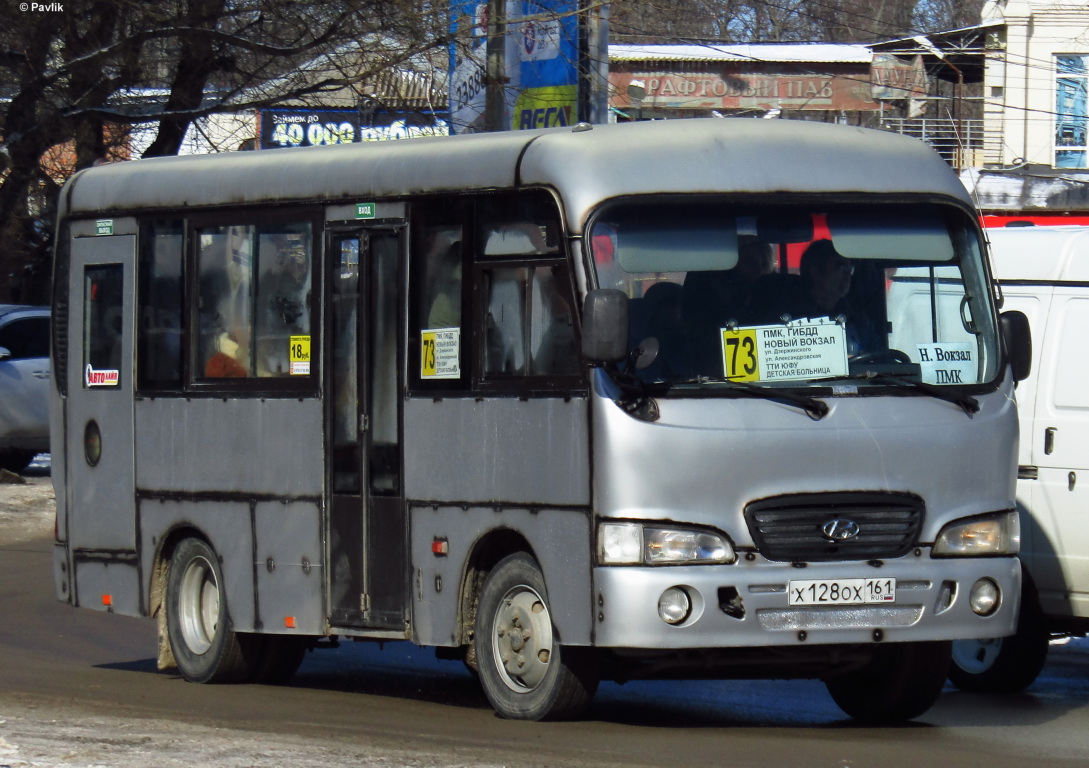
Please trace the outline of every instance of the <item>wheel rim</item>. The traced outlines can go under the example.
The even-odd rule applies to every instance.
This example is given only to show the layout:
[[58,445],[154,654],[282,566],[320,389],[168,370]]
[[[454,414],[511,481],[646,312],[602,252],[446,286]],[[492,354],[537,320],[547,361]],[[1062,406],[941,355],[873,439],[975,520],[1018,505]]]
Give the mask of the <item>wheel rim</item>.
[[181,581],[179,596],[179,614],[181,633],[186,644],[193,653],[199,655],[208,651],[216,636],[220,610],[220,593],[215,573],[209,561],[201,556],[191,561],[187,566]]
[[995,663],[1001,650],[1002,638],[995,638],[982,640],[963,640],[954,642],[952,655],[954,663],[965,672],[972,674],[982,674],[991,669]]
[[520,585],[509,590],[501,600],[493,620],[491,643],[496,667],[502,680],[511,690],[521,693],[531,691],[541,684],[547,674],[553,651],[552,625],[547,605],[538,592],[526,585]]

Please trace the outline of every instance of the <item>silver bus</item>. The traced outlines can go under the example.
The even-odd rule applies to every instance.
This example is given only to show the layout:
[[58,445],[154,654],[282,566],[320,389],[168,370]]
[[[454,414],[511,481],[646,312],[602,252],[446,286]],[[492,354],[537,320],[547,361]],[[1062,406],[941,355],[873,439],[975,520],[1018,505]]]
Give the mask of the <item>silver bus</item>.
[[501,716],[528,719],[575,717],[586,709],[601,679],[817,677],[844,711],[863,721],[898,721],[923,714],[941,692],[953,640],[1007,635],[1016,627],[1020,581],[1015,503],[1017,424],[1012,395],[1029,343],[1020,322],[999,315],[975,210],[953,172],[924,144],[891,133],[790,121],[701,119],[144,160],[94,167],[72,177],[60,195],[53,310],[52,456],[57,505],[54,582],[62,602],[157,621],[160,665],[193,682],[283,681],[296,672],[305,652],[337,640],[410,641],[470,666]]

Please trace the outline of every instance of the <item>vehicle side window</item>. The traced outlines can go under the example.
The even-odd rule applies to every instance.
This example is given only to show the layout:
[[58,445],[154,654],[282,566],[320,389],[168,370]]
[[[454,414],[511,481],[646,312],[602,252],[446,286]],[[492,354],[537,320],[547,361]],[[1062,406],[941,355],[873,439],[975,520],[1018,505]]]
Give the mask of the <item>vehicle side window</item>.
[[412,311],[413,327],[410,336],[410,370],[414,381],[427,387],[459,388],[468,384],[467,352],[468,334],[463,326],[466,315],[463,270],[465,258],[465,223],[469,209],[462,201],[437,200],[415,204],[414,209],[414,224],[412,238]]
[[154,222],[147,225],[143,230],[140,272],[140,299],[137,342],[138,346],[138,377],[141,388],[180,388],[182,384],[182,350],[184,309],[183,296],[183,230],[181,222]]
[[0,328],[0,346],[5,348],[12,354],[9,359],[40,358],[49,357],[49,318],[45,317],[36,318],[26,318],[12,321]]
[[313,286],[312,236],[310,222],[300,222],[266,226],[234,225],[202,228],[196,231],[198,286],[198,331],[195,379],[269,378],[309,378],[313,374],[310,363]]
[[[83,356],[86,386],[98,385],[115,386],[120,385],[124,318],[123,267],[119,264],[87,266],[84,273],[83,344]],[[98,376],[91,381],[92,374]]]
[[531,376],[574,375],[578,373],[579,361],[575,338],[571,293],[562,264],[486,269],[484,277],[488,297],[485,308],[485,376],[517,375]]
[[573,309],[574,299],[566,261],[563,257],[560,223],[554,200],[542,191],[512,196],[498,196],[480,201],[478,216],[476,266],[478,279],[483,288],[481,319],[483,340],[482,371],[485,384],[513,385],[517,378],[576,377],[580,370]]

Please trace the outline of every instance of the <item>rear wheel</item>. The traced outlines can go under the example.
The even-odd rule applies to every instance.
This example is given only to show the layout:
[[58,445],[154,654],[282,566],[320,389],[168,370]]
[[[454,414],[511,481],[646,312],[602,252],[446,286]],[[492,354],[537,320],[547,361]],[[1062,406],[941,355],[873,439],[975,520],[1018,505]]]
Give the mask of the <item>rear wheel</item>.
[[173,655],[182,676],[192,682],[207,683],[240,682],[252,676],[259,660],[264,638],[256,635],[240,635],[231,629],[221,569],[214,550],[204,540],[189,538],[179,543],[173,555],[167,583],[167,633]]
[[872,659],[864,667],[826,681],[829,692],[838,706],[854,719],[871,724],[900,722],[920,716],[930,708],[940,695],[949,669],[951,650],[949,641],[941,642],[897,643],[877,647]]
[[583,712],[596,692],[598,679],[591,650],[562,646],[556,641],[543,577],[536,562],[528,554],[520,553],[505,558],[487,576],[479,598],[474,637],[480,682],[490,703],[501,716],[512,719],[537,720],[574,718]]
[[261,636],[263,649],[252,679],[257,683],[280,684],[287,683],[295,674],[303,661],[307,648],[308,638],[278,635]]

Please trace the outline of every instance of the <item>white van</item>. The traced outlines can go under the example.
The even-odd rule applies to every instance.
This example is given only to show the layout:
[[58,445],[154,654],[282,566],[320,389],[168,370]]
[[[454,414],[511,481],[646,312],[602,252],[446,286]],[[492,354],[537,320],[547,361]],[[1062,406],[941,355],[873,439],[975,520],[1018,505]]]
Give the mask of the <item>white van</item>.
[[1034,342],[1030,376],[1019,383],[1016,393],[1020,423],[1020,438],[1017,501],[1021,512],[1023,579],[1022,613],[1015,636],[987,641],[962,641],[955,643],[950,679],[962,689],[984,691],[1019,691],[1033,682],[1044,664],[1051,636],[1089,634],[1089,226],[1034,226],[988,229],[994,274],[1005,296],[1004,310],[1021,310],[1029,320]]

